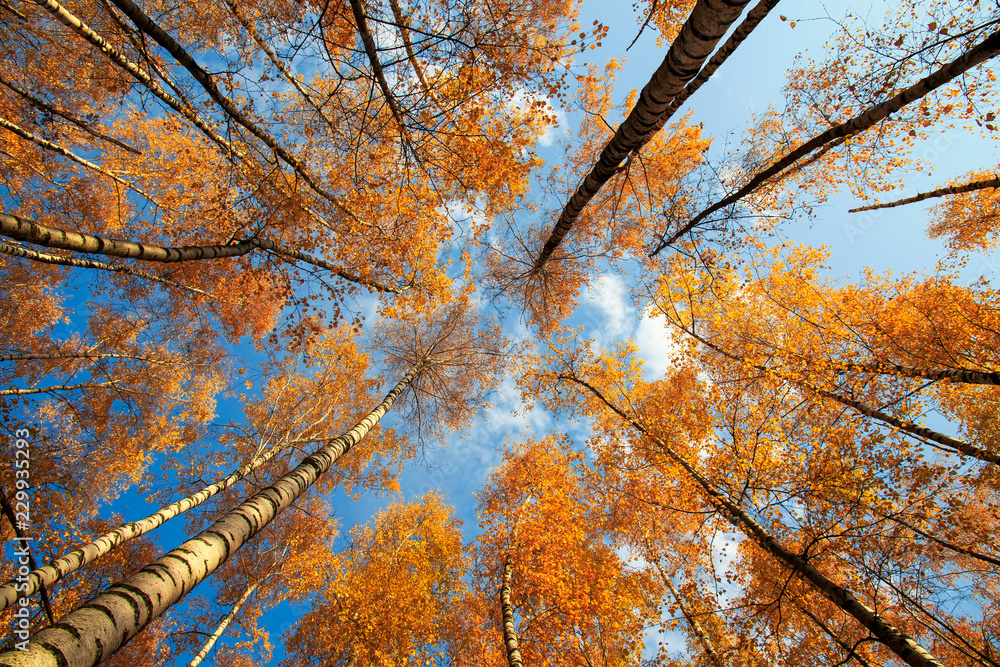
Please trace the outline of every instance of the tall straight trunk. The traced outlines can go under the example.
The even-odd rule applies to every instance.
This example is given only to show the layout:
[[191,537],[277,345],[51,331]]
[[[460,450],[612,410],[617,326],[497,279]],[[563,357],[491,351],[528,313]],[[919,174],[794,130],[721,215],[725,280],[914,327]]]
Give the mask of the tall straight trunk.
[[127,523],[52,561],[40,568],[33,566],[33,570],[25,577],[9,581],[0,587],[0,612],[13,605],[19,594],[31,594],[38,590],[51,585],[88,564],[102,557],[121,544],[150,532],[166,522],[203,503],[220,492],[230,487],[271,460],[282,448],[275,447],[257,456],[225,478],[165,507],[141,520]]
[[963,185],[944,187],[910,197],[884,203],[874,204],[849,210],[848,213],[853,213],[895,207],[918,202],[928,199],[991,188],[1000,188],[1000,176],[994,176],[993,178],[972,182]]
[[46,150],[59,154],[80,165],[90,170],[108,177],[117,183],[139,194],[158,207],[160,206],[153,197],[138,186],[123,179],[100,166],[81,157],[61,146],[36,135],[5,119],[0,116],[0,126],[14,134]]
[[247,587],[244,592],[217,627],[213,633],[193,659],[188,663],[188,667],[196,667],[200,665],[229,625],[239,612],[242,607],[258,587],[260,583],[256,583]]
[[[681,328],[687,333],[707,347],[727,358],[773,376],[823,397],[831,399],[864,415],[878,420],[902,431],[931,442],[951,448],[965,455],[996,465],[1000,465],[1000,455],[996,454],[976,445],[959,440],[911,422],[901,419],[841,394],[823,389],[811,383],[797,379],[785,373],[773,370],[764,365],[751,363],[744,358],[727,351],[691,330]],[[889,364],[890,369],[896,365]],[[902,365],[896,368],[907,368]]]
[[95,129],[89,124],[70,113],[33,95],[26,90],[4,76],[0,72],[0,83],[34,106],[71,123],[88,134],[100,140],[108,142],[135,155],[142,155],[140,151],[119,140],[109,136]]
[[502,615],[503,631],[508,667],[523,667],[523,660],[520,652],[515,623],[513,606],[511,602],[512,588],[512,572],[513,568],[512,555],[509,550],[506,556],[499,595]]
[[918,437],[953,449],[965,455],[996,465],[1000,465],[1000,454],[996,454],[976,445],[959,440],[911,422],[896,417],[880,410],[838,393],[825,390],[805,382],[797,381],[776,373],[778,377],[804,388],[820,396],[828,398],[853,409],[862,414],[871,418],[876,419],[895,428]]
[[780,0],[762,0],[754,6],[726,42],[713,54],[711,58],[692,80],[678,93],[664,112],[660,115],[651,132],[649,138],[664,127],[666,123],[673,115],[715,72],[742,43],[777,4]]
[[228,154],[244,157],[243,153],[236,151],[232,145],[220,135],[190,107],[178,100],[153,80],[136,64],[130,61],[103,38],[75,16],[54,0],[33,0],[40,6],[47,10],[59,21],[102,52],[113,62],[131,75],[171,108],[186,118]]
[[448,116],[448,112],[444,107],[437,95],[429,85],[423,68],[420,64],[415,52],[410,36],[410,31],[400,6],[398,0],[389,0],[389,4],[395,20],[409,62],[425,93],[444,115]]
[[680,592],[663,570],[658,560],[654,560],[654,565],[661,578],[676,602],[682,614],[696,636],[710,661],[715,667],[725,667],[725,663],[715,648],[713,642],[697,618],[687,607]]
[[31,360],[87,359],[91,360],[112,359],[127,359],[145,361],[151,363],[168,363],[166,362],[161,362],[145,357],[134,355],[80,351],[73,352],[43,353],[41,352],[0,354],[0,362],[8,361]]
[[811,139],[777,160],[770,166],[754,175],[745,185],[732,194],[703,210],[677,231],[668,239],[663,240],[649,255],[654,256],[690,231],[709,215],[742,199],[806,155],[830,142],[857,134],[872,127],[903,107],[919,99],[978,65],[1000,53],[1000,31],[997,31],[962,55],[883,103],[871,107],[855,117],[835,126]]
[[126,266],[113,264],[97,261],[65,257],[39,252],[18,246],[0,242],[0,253],[29,260],[34,262],[80,268],[87,268],[131,275],[163,284],[168,286],[193,292],[214,299],[214,295],[197,288],[185,285],[172,280]]
[[666,443],[650,434],[644,425],[612,403],[596,388],[584,380],[572,375],[563,375],[559,379],[574,382],[591,392],[606,406],[643,435],[651,440],[671,460],[677,464],[703,489],[710,504],[723,513],[760,547],[794,572],[798,572],[834,604],[861,623],[869,632],[907,664],[913,667],[944,667],[931,654],[914,640],[879,616],[850,592],[824,575],[805,558],[789,550],[770,534],[736,503],[719,491],[686,460],[677,453]]
[[[381,292],[398,293],[409,287],[399,289],[385,285],[375,280],[359,277],[342,270],[333,264],[267,239],[248,239],[225,245],[210,245],[167,247],[106,238],[81,232],[42,225],[5,213],[0,213],[0,235],[52,248],[162,263],[169,263],[237,257],[245,255],[257,248],[271,251],[287,258],[298,260],[329,271],[341,278]],[[74,266],[86,266],[75,262],[80,262],[66,257],[65,261],[54,261],[50,263],[64,263]],[[131,268],[90,267],[133,272]],[[32,251],[24,250],[14,253],[29,258]]]
[[252,251],[256,245],[248,241],[227,245],[186,246],[173,248],[148,245],[134,242],[110,239],[76,231],[69,231],[32,222],[4,213],[0,213],[0,235],[49,247],[91,254],[97,254],[164,263],[242,256]]
[[386,79],[383,68],[379,60],[374,38],[368,26],[363,3],[359,0],[350,0],[353,16],[365,51],[371,65],[376,82],[385,99],[390,111],[398,126],[401,137],[406,141],[406,130],[401,112]]
[[334,439],[305,459],[290,472],[228,512],[211,526],[157,560],[60,619],[59,623],[32,636],[29,641],[29,651],[11,651],[0,654],[0,665],[13,666],[46,664],[64,667],[92,667],[107,658],[213,572],[232,554],[288,507],[343,455],[364,438],[410,384],[422,368],[423,360],[402,378],[378,406],[348,432]]
[[638,101],[602,151],[598,161],[579,186],[566,205],[533,265],[531,275],[538,275],[584,209],[602,187],[618,170],[620,164],[631,153],[638,150],[651,139],[660,116],[693,77],[732,23],[739,17],[749,0],[699,0],[662,62],[640,94]]
[[195,61],[189,53],[136,5],[130,0],[112,0],[113,4],[117,7],[142,31],[170,53],[193,77],[228,116],[260,140],[288,165],[318,194],[328,200],[344,213],[352,215],[337,197],[324,188],[306,168],[302,162],[288,151],[269,134],[252,121],[229,99],[222,93],[209,73]]

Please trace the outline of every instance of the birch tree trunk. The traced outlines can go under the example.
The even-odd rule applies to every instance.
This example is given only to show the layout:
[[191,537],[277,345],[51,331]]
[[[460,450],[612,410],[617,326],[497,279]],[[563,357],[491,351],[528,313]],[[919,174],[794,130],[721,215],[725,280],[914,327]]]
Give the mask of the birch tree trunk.
[[173,363],[171,362],[159,362],[151,358],[134,355],[128,355],[122,354],[79,351],[78,352],[54,353],[45,353],[39,352],[0,354],[0,362],[8,361],[27,360],[44,360],[77,359],[99,360],[106,359],[127,359],[143,361],[150,363]]
[[253,250],[255,245],[248,241],[227,245],[184,246],[175,248],[147,245],[130,241],[115,240],[76,231],[69,231],[32,222],[4,213],[0,213],[0,235],[48,247],[90,254],[96,254],[165,263],[242,256]]
[[87,123],[70,113],[33,95],[5,77],[0,72],[0,84],[14,92],[35,107],[42,109],[53,115],[61,117],[97,139],[111,143],[120,148],[136,155],[142,155],[141,151],[97,130]]
[[377,407],[348,432],[334,439],[305,459],[287,474],[231,510],[211,526],[162,557],[65,616],[56,624],[37,633],[29,639],[29,651],[10,651],[0,654],[0,666],[90,667],[103,661],[211,574],[233,553],[286,509],[343,455],[364,438],[386,413],[421,370],[423,365],[419,364],[406,374]]
[[[111,239],[71,230],[65,230],[36,223],[8,214],[0,213],[0,235],[52,248],[162,263],[205,260],[243,256],[257,248],[268,250],[291,260],[298,260],[329,271],[341,278],[364,286],[376,291],[398,294],[409,287],[399,289],[385,285],[375,280],[355,276],[326,261],[267,239],[248,239],[225,245],[209,245],[168,247]],[[201,293],[205,292],[125,267],[110,265],[99,265],[82,260],[44,255],[25,249],[7,250],[0,247],[0,252],[44,262],[130,273]],[[13,247],[0,242],[0,246]]]
[[725,663],[717,652],[711,639],[698,620],[686,606],[680,592],[663,570],[658,560],[654,560],[654,565],[661,578],[676,602],[682,614],[701,644],[711,663],[716,667],[725,667]]
[[888,100],[870,108],[853,118],[835,126],[811,139],[777,160],[769,167],[757,173],[740,189],[700,212],[686,224],[658,245],[649,255],[654,256],[689,232],[709,215],[742,199],[800,159],[830,142],[860,133],[872,127],[903,107],[919,99],[978,65],[1000,53],[1000,31],[993,33],[984,40],[952,61]]
[[663,61],[641,92],[638,101],[601,153],[598,161],[569,200],[534,263],[530,273],[537,276],[584,209],[602,187],[617,171],[620,164],[631,153],[641,148],[655,133],[654,129],[661,115],[683,88],[697,73],[702,64],[731,25],[740,15],[748,0],[699,0],[686,21]]
[[852,213],[895,207],[918,202],[931,198],[935,198],[955,194],[959,194],[984,189],[1000,187],[1000,177],[995,176],[992,178],[973,182],[958,186],[943,187],[938,189],[913,196],[885,203],[875,204],[852,209],[847,212]]
[[913,639],[893,626],[847,590],[824,575],[805,558],[789,550],[759,524],[745,511],[718,490],[690,464],[663,441],[650,434],[642,424],[611,402],[596,388],[584,380],[570,375],[564,375],[559,377],[580,385],[592,393],[606,406],[654,443],[670,459],[679,465],[704,491],[710,504],[723,513],[761,548],[810,582],[832,602],[868,629],[874,637],[891,650],[904,662],[912,667],[945,667]]
[[104,383],[83,383],[71,385],[61,385],[42,387],[20,388],[13,388],[0,390],[0,396],[21,396],[46,393],[50,393],[83,389],[106,388],[111,386],[115,383],[109,382]]
[[427,81],[424,71],[417,58],[410,36],[410,31],[400,6],[398,0],[388,0],[409,62],[425,93],[447,118],[450,114]]
[[66,576],[95,561],[123,543],[149,533],[167,521],[203,503],[220,492],[230,487],[263,465],[277,454],[281,448],[276,447],[258,456],[220,481],[205,487],[196,493],[177,501],[138,521],[127,523],[52,561],[43,567],[33,569],[27,576],[12,580],[0,586],[0,612],[13,605],[19,595],[29,595],[43,587],[50,586]]
[[88,169],[106,176],[124,187],[134,191],[159,207],[160,206],[152,196],[136,185],[123,179],[100,166],[81,157],[61,146],[36,135],[5,119],[0,116],[0,127],[1,127],[22,138],[33,143],[42,148],[59,154]]
[[0,242],[0,253],[29,260],[35,262],[81,268],[88,268],[135,276],[176,288],[186,290],[214,299],[214,295],[197,288],[185,285],[172,280],[126,266],[105,263],[98,261],[64,257],[46,253],[42,253],[19,246]]
[[[732,360],[754,368],[764,373],[768,374],[851,408],[864,415],[921,438],[955,450],[965,455],[996,465],[1000,465],[1000,455],[973,444],[950,437],[914,423],[903,420],[880,410],[838,393],[822,389],[817,386],[759,364],[750,363],[745,359],[726,350],[688,329],[681,329],[714,351]],[[931,377],[928,379],[941,379],[951,373],[955,373],[960,377],[987,379],[993,373],[982,373],[963,369],[964,373],[957,371],[942,371],[942,378]],[[885,364],[889,368],[906,370],[908,367],[891,364]],[[911,377],[929,377],[914,373]],[[867,369],[872,366],[862,366]]]
[[673,115],[716,71],[752,32],[774,7],[778,4],[779,0],[762,0],[751,9],[747,16],[734,31],[730,38],[714,53],[709,61],[687,85],[676,95],[667,108],[660,116],[647,139],[651,139],[654,134],[664,127],[666,123]]
[[951,448],[967,456],[995,465],[1000,465],[1000,454],[996,454],[976,445],[956,439],[915,423],[903,420],[880,410],[838,393],[824,390],[808,383],[795,381],[779,375],[777,376],[800,386],[820,396],[831,399],[864,415],[883,422],[899,430],[929,441]]
[[222,148],[225,153],[242,158],[244,153],[239,152],[191,108],[168,93],[136,64],[130,61],[97,33],[54,0],[34,0],[37,4],[51,13],[57,20],[104,53],[110,60],[133,76],[137,80],[145,86],[158,98],[190,121],[210,139]]
[[499,592],[506,654],[509,667],[523,667],[523,660],[520,652],[515,623],[513,606],[511,602],[512,588],[511,584],[513,567],[511,554],[509,550],[505,560],[501,586]]
[[201,649],[192,660],[188,663],[188,667],[196,667],[200,665],[222,635],[227,627],[236,616],[245,603],[257,588],[260,584],[254,584],[247,588],[239,599],[233,606]]
[[946,380],[966,384],[1000,385],[1000,372],[990,371],[985,371],[963,368],[952,368],[940,369],[925,367],[916,367],[887,362],[877,362],[875,363],[848,363],[838,364],[833,368],[847,372],[858,371],[882,375],[894,375],[932,380]]
[[383,95],[393,117],[397,124],[402,140],[407,141],[407,134],[401,111],[389,87],[383,68],[379,59],[374,38],[368,26],[364,6],[360,0],[350,0],[352,11],[359,34],[378,86]]

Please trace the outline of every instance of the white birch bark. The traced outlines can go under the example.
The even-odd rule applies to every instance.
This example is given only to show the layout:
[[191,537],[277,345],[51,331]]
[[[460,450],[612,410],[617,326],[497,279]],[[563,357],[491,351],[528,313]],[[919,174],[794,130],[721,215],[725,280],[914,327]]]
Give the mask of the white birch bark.
[[278,514],[286,509],[343,455],[364,438],[410,384],[421,368],[420,364],[406,374],[378,406],[348,432],[334,439],[305,459],[294,469],[229,512],[207,529],[60,619],[57,623],[29,637],[29,651],[6,651],[0,655],[0,665],[11,667],[91,667],[106,659],[218,568],[227,558],[272,521]]
[[43,587],[47,587],[103,556],[121,544],[150,532],[169,520],[203,503],[215,495],[231,486],[265,464],[280,451],[281,447],[274,447],[267,452],[259,455],[220,481],[205,487],[196,493],[177,501],[138,521],[127,523],[113,530],[29,573],[26,578],[13,579],[0,587],[0,612],[8,608],[15,603],[20,595],[31,595]]
[[739,505],[720,492],[686,460],[660,439],[649,434],[644,425],[605,398],[599,390],[585,381],[571,375],[564,375],[559,378],[576,383],[590,391],[605,405],[641,433],[652,440],[664,454],[680,466],[704,491],[710,504],[722,512],[751,539],[759,546],[793,571],[799,573],[828,599],[870,631],[873,636],[911,667],[945,667],[912,638],[899,630],[858,599],[855,595],[827,577],[805,558],[789,550],[767,531]]
[[196,667],[202,663],[219,639],[245,603],[257,588],[259,584],[254,584],[246,589],[240,598],[232,607],[229,612],[217,627],[213,633],[193,659],[188,663],[188,667]]

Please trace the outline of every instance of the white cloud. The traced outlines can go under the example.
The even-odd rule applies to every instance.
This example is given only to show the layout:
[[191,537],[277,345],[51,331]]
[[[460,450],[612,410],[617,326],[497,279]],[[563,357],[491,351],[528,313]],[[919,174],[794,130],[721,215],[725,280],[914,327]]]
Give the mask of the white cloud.
[[643,313],[635,332],[634,339],[639,351],[639,355],[645,363],[644,375],[646,380],[652,380],[662,378],[673,365],[673,359],[683,348],[682,344],[668,324],[665,317],[661,314],[654,313],[652,308],[646,308]]
[[508,106],[512,109],[520,112],[526,110],[536,102],[544,102],[548,106],[544,111],[554,113],[557,123],[553,126],[546,126],[545,130],[538,137],[538,143],[543,147],[550,147],[560,134],[567,135],[569,131],[568,115],[561,109],[555,108],[548,97],[529,92],[524,89],[517,89],[509,99]]
[[[734,563],[739,555],[741,543],[746,539],[743,533],[735,530],[719,531],[714,534],[710,544],[713,566],[719,576],[726,580],[725,573],[735,572]],[[718,603],[723,609],[731,606],[736,597],[743,593],[742,587],[730,582],[725,589],[720,588],[718,594]]]
[[550,147],[560,134],[565,136],[569,134],[569,128],[567,114],[562,109],[554,108],[553,112],[556,117],[556,124],[553,126],[548,126],[542,134],[538,138],[538,143],[543,147]]
[[588,287],[586,292],[589,299],[603,319],[594,338],[604,347],[613,341],[628,338],[632,330],[635,309],[628,303],[625,284],[619,276],[612,274],[600,274]]

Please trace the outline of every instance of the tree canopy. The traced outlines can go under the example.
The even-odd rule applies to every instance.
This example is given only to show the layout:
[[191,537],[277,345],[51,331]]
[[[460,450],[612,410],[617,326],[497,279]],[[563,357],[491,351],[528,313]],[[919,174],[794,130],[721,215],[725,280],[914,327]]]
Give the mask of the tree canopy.
[[766,0],[642,0],[629,8],[598,0],[361,0],[323,1],[0,0],[0,538],[8,542],[0,564],[0,665],[125,665],[567,667],[1000,665],[1000,264],[1000,173],[996,156],[1000,8],[985,0],[909,0],[825,7]]

